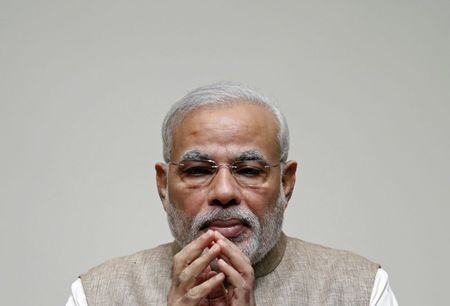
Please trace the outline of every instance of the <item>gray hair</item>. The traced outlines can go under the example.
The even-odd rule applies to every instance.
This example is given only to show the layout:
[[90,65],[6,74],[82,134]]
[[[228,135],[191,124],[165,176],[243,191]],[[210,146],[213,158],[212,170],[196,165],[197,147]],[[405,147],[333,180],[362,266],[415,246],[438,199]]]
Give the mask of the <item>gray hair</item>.
[[199,87],[189,92],[174,104],[166,115],[162,125],[163,154],[165,162],[169,162],[172,151],[172,138],[174,129],[186,116],[190,112],[203,106],[213,106],[226,105],[236,103],[248,103],[257,105],[263,107],[273,114],[275,120],[278,128],[277,142],[279,146],[280,154],[280,161],[284,162],[287,160],[289,148],[289,131],[286,119],[277,106],[271,103],[268,98],[252,89],[248,87],[238,83],[221,82]]

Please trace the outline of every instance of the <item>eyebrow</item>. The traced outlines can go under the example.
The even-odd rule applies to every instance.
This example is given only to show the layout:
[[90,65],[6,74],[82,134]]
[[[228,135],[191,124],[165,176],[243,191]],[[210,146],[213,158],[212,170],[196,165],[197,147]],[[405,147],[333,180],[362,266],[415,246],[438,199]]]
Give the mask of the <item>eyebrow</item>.
[[[197,150],[189,150],[185,152],[180,156],[180,160],[211,160],[211,158],[208,154],[201,152]],[[265,160],[265,158],[263,154],[256,150],[250,150],[240,153],[234,160],[238,161],[255,160]]]
[[238,157],[236,160],[242,161],[249,160],[265,160],[264,155],[258,151],[254,150],[247,150],[249,151],[242,152]]
[[187,150],[180,158],[180,160],[209,160],[210,158],[208,154],[200,152],[201,151],[195,150]]

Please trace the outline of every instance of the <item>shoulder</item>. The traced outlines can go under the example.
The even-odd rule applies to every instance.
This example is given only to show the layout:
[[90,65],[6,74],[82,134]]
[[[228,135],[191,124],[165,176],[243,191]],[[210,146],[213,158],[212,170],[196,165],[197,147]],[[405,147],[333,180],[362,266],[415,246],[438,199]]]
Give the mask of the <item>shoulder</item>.
[[111,259],[91,269],[80,276],[81,281],[89,305],[141,305],[145,304],[158,305],[166,299],[165,293],[168,289],[170,285],[170,277],[174,244],[165,244],[154,248],[142,251],[126,256]]
[[262,283],[262,287],[267,290],[275,285],[280,287],[285,287],[291,292],[298,292],[290,297],[290,304],[301,304],[298,300],[309,305],[368,305],[369,303],[375,278],[379,265],[361,256],[349,251],[335,249],[293,238],[287,237],[286,247],[282,261],[271,275],[266,276]]
[[317,244],[304,241],[296,238],[288,237],[287,239],[286,256],[301,265],[306,265],[312,268],[316,268],[322,270],[333,270],[337,272],[357,273],[366,272],[374,277],[380,265],[371,261],[364,257],[350,251],[335,249]]
[[171,265],[173,245],[172,243],[163,244],[151,249],[143,250],[130,255],[114,258],[107,261],[97,266],[80,275],[84,285],[89,280],[95,279],[99,280],[103,278],[110,278],[116,276],[124,277],[125,275],[140,273],[150,270],[167,270],[169,265]]

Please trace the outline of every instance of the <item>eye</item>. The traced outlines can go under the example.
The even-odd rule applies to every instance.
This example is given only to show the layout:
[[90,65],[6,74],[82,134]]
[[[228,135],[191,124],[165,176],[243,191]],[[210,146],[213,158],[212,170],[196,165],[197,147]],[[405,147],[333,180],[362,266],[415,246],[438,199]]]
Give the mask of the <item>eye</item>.
[[235,172],[237,175],[249,177],[253,177],[260,176],[264,174],[264,169],[260,167],[252,165],[240,164],[242,165],[236,165]]
[[208,163],[201,162],[195,161],[187,161],[189,162],[184,162],[180,168],[181,171],[184,176],[197,177],[206,176],[214,174],[214,170],[212,166]]
[[214,173],[211,167],[205,166],[193,166],[195,167],[190,167],[182,170],[185,175],[192,176],[199,176],[210,175]]

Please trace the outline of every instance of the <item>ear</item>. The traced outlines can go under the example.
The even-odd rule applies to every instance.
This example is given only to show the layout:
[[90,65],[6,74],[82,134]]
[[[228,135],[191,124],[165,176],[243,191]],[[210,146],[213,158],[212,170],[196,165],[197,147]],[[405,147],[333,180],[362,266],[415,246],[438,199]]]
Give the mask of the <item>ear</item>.
[[286,205],[287,207],[287,203],[290,199],[293,191],[296,179],[296,175],[297,163],[296,161],[287,161],[284,166],[284,170],[282,176],[282,181],[283,191],[286,198]]
[[165,205],[167,198],[167,182],[168,172],[167,174],[168,169],[167,165],[163,163],[157,163],[155,164],[156,176],[156,180],[158,192],[160,198],[163,204],[163,205],[165,209]]

